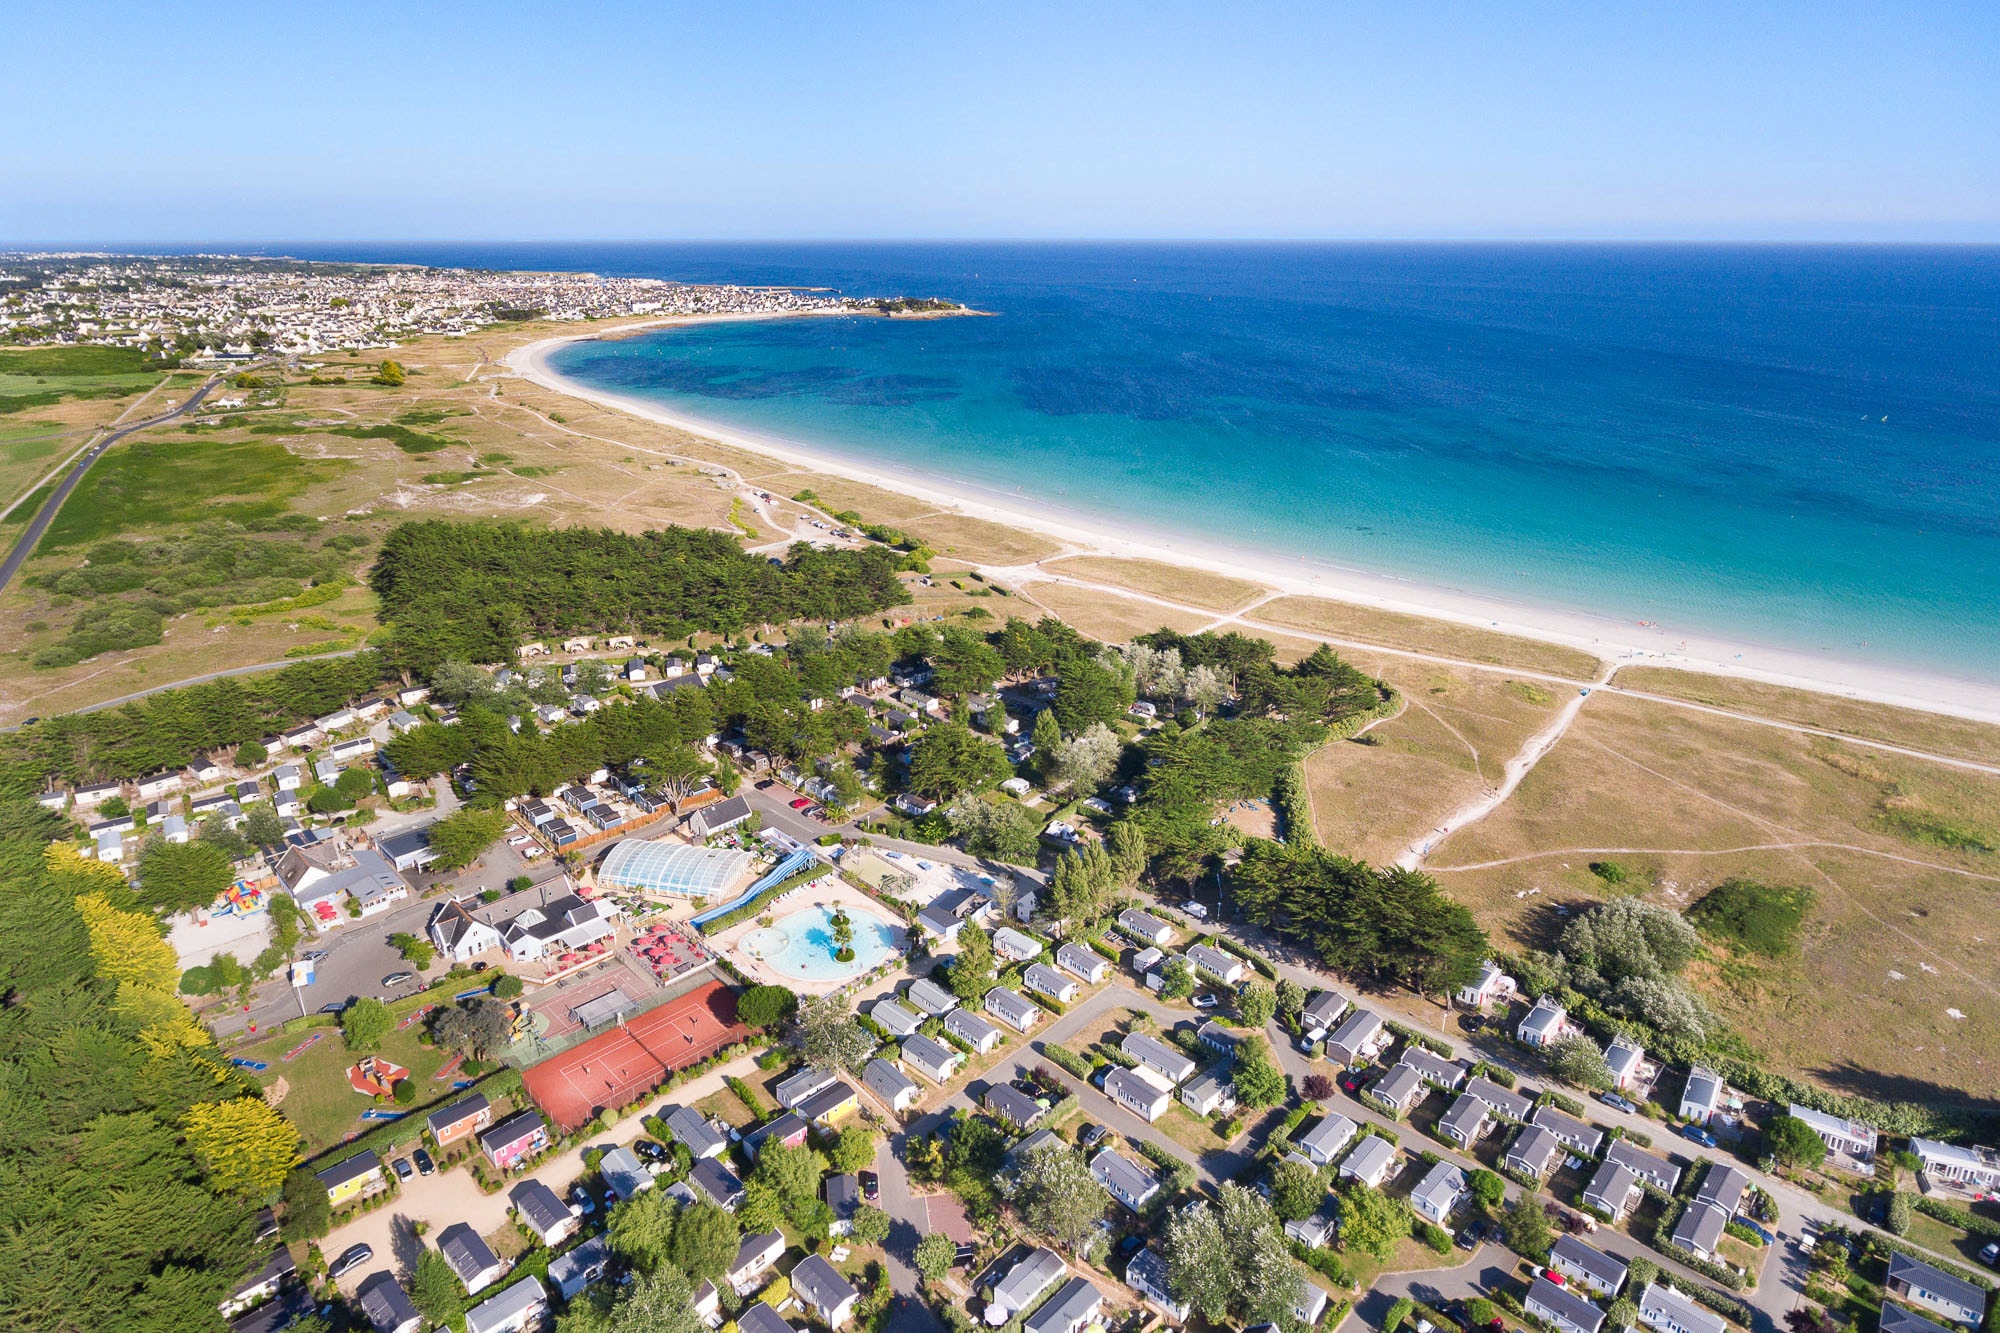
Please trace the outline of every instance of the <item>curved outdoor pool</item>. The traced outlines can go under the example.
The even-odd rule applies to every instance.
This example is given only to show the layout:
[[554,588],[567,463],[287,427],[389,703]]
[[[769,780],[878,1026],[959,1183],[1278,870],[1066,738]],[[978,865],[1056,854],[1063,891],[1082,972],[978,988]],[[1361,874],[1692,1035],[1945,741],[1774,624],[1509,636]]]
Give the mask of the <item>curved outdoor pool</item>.
[[776,921],[773,926],[752,931],[742,939],[744,949],[773,970],[791,978],[813,982],[837,982],[864,974],[901,946],[905,931],[862,907],[846,906],[852,929],[855,957],[847,963],[835,960],[831,923],[833,914],[826,906],[812,906],[795,911]]

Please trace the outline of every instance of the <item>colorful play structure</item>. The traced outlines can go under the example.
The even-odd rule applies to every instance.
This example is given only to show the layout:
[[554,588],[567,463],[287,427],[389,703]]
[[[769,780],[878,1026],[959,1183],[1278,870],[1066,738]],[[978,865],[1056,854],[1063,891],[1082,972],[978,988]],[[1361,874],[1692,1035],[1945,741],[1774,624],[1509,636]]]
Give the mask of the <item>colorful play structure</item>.
[[282,1056],[282,1060],[288,1062],[294,1060],[316,1043],[323,1039],[326,1034],[322,1032],[315,1032]]
[[356,1092],[370,1096],[392,1096],[396,1084],[409,1076],[410,1070],[376,1055],[367,1055],[348,1069],[347,1074],[351,1086]]
[[247,917],[267,910],[269,901],[268,889],[239,879],[217,899],[211,910],[213,916],[226,916]]

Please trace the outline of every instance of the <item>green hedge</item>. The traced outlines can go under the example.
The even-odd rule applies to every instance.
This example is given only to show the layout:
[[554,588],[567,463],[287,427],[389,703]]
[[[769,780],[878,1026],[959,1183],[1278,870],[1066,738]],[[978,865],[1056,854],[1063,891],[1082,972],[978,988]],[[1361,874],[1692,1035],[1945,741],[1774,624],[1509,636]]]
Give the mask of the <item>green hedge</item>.
[[1094,1072],[1094,1067],[1090,1060],[1065,1047],[1053,1044],[1046,1044],[1042,1053],[1060,1067],[1078,1077],[1088,1080]]
[[1996,1220],[1932,1197],[1919,1195],[1912,1198],[1911,1205],[1916,1211],[1971,1233],[1991,1237],[2000,1237],[2000,1220]]
[[1448,1060],[1455,1059],[1455,1048],[1443,1040],[1429,1036],[1408,1025],[1393,1021],[1385,1021],[1384,1027],[1407,1042],[1423,1048]]
[[705,935],[718,933],[755,916],[767,903],[791,889],[827,874],[832,869],[821,861],[812,866],[805,868],[766,888],[749,901],[701,925],[698,929]]

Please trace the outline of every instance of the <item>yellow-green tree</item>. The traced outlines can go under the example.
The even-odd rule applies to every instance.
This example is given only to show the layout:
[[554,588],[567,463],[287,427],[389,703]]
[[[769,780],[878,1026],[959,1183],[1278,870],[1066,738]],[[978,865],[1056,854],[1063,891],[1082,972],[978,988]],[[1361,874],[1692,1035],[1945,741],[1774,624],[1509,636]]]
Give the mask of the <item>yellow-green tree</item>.
[[299,1138],[296,1130],[282,1115],[259,1098],[245,1097],[194,1106],[184,1120],[188,1144],[205,1166],[217,1190],[238,1192],[255,1199],[280,1188],[291,1168],[299,1161]]
[[393,387],[402,386],[406,381],[406,370],[395,360],[386,360],[380,363],[376,373],[372,378],[372,382]]

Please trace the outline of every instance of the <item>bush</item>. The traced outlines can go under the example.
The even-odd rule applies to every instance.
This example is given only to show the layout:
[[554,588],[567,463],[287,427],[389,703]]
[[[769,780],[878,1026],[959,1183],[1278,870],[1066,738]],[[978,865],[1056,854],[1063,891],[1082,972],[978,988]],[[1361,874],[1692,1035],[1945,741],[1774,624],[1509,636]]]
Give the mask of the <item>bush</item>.
[[1451,1235],[1441,1227],[1426,1221],[1419,1221],[1415,1228],[1418,1239],[1434,1252],[1440,1255],[1449,1255],[1454,1247]]
[[267,761],[268,753],[265,746],[256,741],[244,741],[235,751],[235,763],[240,768],[251,769],[261,765]]
[[1897,1190],[1890,1198],[1885,1217],[1885,1227],[1891,1233],[1898,1236],[1906,1235],[1909,1229],[1911,1218],[1911,1199],[1909,1193]]
[[393,1100],[398,1106],[407,1107],[416,1103],[418,1091],[414,1079],[405,1078],[398,1081],[394,1087]]
[[491,992],[497,999],[510,1000],[522,995],[524,984],[519,977],[508,974],[502,974],[493,983]]
[[1690,907],[1686,915],[1703,933],[1726,941],[1743,950],[1773,959],[1787,955],[1794,947],[1798,933],[1815,900],[1814,891],[1804,886],[1768,886],[1751,880],[1731,878],[1716,886]]

